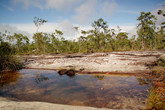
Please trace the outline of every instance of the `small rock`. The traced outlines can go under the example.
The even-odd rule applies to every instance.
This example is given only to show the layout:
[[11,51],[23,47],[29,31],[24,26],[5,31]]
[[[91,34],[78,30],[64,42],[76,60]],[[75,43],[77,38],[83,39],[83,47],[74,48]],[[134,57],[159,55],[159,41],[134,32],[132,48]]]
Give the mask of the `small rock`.
[[71,76],[69,77],[75,76],[75,71],[73,70],[69,70],[66,72],[67,76]]
[[65,69],[63,69],[58,72],[60,75],[63,75],[67,73],[67,70]]

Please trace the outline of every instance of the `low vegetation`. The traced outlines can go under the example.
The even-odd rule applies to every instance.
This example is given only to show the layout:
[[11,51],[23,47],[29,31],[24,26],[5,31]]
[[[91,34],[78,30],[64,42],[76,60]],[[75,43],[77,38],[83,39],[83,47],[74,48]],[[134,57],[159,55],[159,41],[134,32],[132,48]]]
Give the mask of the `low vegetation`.
[[17,57],[16,59],[15,56],[14,56],[10,45],[8,44],[10,43],[5,42],[1,42],[0,45],[0,63],[1,61],[0,66],[0,71],[9,70],[13,70],[11,71],[16,70],[22,68],[23,64],[21,63],[20,62]]
[[152,86],[150,92],[150,94],[148,100],[148,109],[157,110],[164,110],[165,108],[165,58],[163,58],[159,59],[156,63],[155,61],[155,66],[153,66],[150,74],[150,78],[152,79]]

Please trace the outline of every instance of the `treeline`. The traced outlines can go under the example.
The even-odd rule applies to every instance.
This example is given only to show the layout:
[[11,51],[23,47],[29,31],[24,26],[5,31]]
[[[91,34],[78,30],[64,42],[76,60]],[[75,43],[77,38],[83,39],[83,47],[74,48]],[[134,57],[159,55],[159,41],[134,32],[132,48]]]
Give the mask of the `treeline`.
[[[165,49],[165,31],[164,33],[165,26],[165,22],[164,22],[159,26],[155,25],[157,18],[149,12],[145,13],[146,12],[141,12],[141,15],[136,19],[140,22],[139,23],[137,27],[137,35],[129,36],[129,33],[123,32],[121,30],[118,26],[118,30],[112,29],[110,29],[106,21],[105,21],[101,18],[96,21],[95,20],[92,24],[93,29],[87,31],[81,30],[82,37],[81,35],[78,39],[79,40],[66,40],[63,36],[63,32],[59,30],[56,29],[54,33],[48,34],[49,33],[38,32],[39,27],[48,21],[45,20],[40,18],[35,17],[33,21],[36,27],[37,27],[37,31],[33,36],[33,41],[31,44],[27,36],[20,34],[15,33],[14,35],[10,35],[7,31],[4,33],[0,33],[0,42],[1,46],[4,42],[7,42],[12,50],[12,53],[19,54],[35,54],[56,53],[89,53],[98,52],[119,51],[140,50],[161,50]],[[164,14],[163,13],[159,11],[160,16],[164,16]],[[80,29],[77,27],[75,27],[76,30]]]

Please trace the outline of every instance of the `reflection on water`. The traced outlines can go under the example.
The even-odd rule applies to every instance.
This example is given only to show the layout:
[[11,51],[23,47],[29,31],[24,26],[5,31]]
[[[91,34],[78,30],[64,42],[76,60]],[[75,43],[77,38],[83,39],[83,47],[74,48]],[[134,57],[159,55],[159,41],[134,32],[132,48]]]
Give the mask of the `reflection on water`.
[[4,86],[8,86],[7,85],[16,83],[18,79],[20,76],[21,75],[17,72],[5,72],[7,73],[2,73],[4,74],[0,73],[0,88]]
[[35,78],[35,80],[37,84],[41,82],[49,79],[49,78],[44,75],[40,73],[38,73]]
[[95,75],[93,76],[99,80],[104,80],[102,79],[106,76],[104,75]]
[[59,75],[56,71],[50,70],[46,70],[24,69],[18,72],[11,73],[7,75],[4,74],[0,79],[0,95],[5,97],[14,98],[25,101],[41,101],[62,104],[77,105],[97,107],[117,108],[122,108],[139,109],[145,105],[145,101],[147,97],[148,92],[147,91],[149,87],[145,83],[145,85],[138,82],[137,78],[133,76],[127,76],[101,75],[81,75],[77,74],[76,76],[71,78],[66,75]]
[[141,78],[137,78],[137,79],[139,83],[139,85],[150,85],[152,83],[152,79]]

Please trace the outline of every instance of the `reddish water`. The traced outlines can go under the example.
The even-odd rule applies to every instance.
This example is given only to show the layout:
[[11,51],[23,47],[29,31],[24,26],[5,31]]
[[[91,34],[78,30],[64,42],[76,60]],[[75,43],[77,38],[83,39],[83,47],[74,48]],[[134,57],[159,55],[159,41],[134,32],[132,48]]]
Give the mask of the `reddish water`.
[[24,69],[16,72],[6,73],[0,76],[0,96],[6,97],[18,100],[27,101],[39,101],[55,103],[60,104],[77,105],[97,107],[116,108],[120,108],[139,109],[145,106],[145,101],[147,97],[149,87],[146,83],[142,83],[143,79],[133,76],[126,76],[104,75],[91,75],[87,74],[85,75],[81,75],[77,74],[77,75],[73,77],[69,77],[65,75],[61,76],[55,71],[51,70],[44,70],[28,69]]

